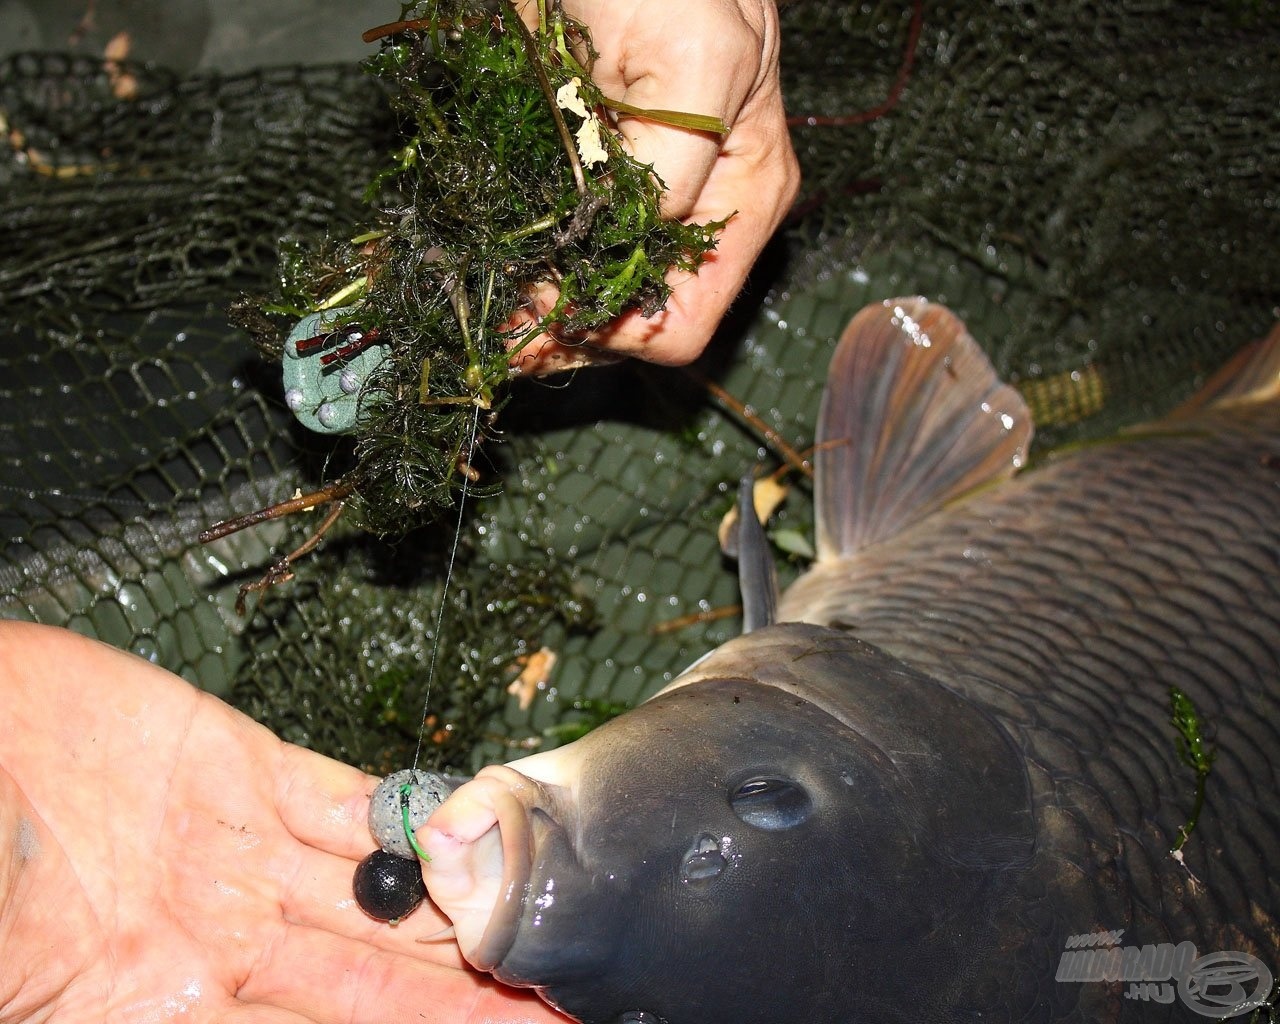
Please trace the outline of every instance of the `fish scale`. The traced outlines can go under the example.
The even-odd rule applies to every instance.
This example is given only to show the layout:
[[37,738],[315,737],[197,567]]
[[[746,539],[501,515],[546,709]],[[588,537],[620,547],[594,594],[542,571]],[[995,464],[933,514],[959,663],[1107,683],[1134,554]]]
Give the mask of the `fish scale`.
[[[1266,752],[1280,750],[1280,669],[1275,638],[1280,632],[1280,471],[1266,459],[1280,450],[1280,407],[1273,403],[1200,423],[1200,434],[1141,434],[1072,454],[1015,483],[915,525],[891,540],[810,572],[785,594],[779,617],[844,628],[965,693],[1013,730],[1030,757],[1036,802],[1056,809],[1045,829],[1076,832],[1064,845],[1091,851],[1082,871],[1125,870],[1132,876],[1133,910],[1115,910],[1145,942],[1217,933],[1220,947],[1277,948],[1280,881],[1259,855],[1241,851],[1241,835],[1260,850],[1280,850],[1280,764]],[[1195,702],[1219,751],[1209,778],[1206,808],[1185,851],[1186,868],[1167,854],[1191,808],[1195,776],[1178,758],[1168,707],[1171,684]],[[1124,834],[1121,849],[1109,849],[1097,839]],[[1203,885],[1189,885],[1188,869]]]

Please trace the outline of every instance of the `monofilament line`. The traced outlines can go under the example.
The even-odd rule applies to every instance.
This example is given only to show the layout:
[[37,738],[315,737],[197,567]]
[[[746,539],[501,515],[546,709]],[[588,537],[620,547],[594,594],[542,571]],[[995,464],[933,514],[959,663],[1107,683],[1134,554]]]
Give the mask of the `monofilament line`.
[[[420,727],[412,767],[416,769],[419,763],[425,733],[427,713],[434,674],[441,641],[441,631],[452,574],[454,569],[463,522],[463,518],[471,477],[466,473],[462,473],[462,486],[452,546],[441,591],[429,661],[423,708],[420,718]],[[468,448],[468,458],[475,447],[481,410],[478,403],[475,407]]]

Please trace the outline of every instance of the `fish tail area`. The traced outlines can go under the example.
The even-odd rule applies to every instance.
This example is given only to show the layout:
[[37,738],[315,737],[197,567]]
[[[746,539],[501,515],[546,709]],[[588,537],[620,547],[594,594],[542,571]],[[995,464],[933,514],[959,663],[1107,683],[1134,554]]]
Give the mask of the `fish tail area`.
[[886,539],[961,496],[1012,475],[1022,465],[1034,431],[1030,414],[1018,391],[1003,383],[960,319],[947,308],[920,297],[891,299],[862,309],[847,326],[832,357],[819,423],[815,468],[818,559],[842,557]]
[[1166,419],[1177,422],[1193,418],[1206,411],[1250,404],[1258,404],[1280,400],[1280,323],[1277,323],[1266,337],[1246,346],[1216,372],[1197,393],[1173,411]]

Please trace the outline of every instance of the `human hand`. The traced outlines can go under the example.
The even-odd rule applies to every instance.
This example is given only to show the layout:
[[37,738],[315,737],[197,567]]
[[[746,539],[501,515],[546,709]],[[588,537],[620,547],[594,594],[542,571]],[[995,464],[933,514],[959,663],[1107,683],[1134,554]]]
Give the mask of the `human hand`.
[[[697,275],[674,271],[667,279],[674,289],[665,309],[649,318],[634,310],[587,337],[585,346],[544,338],[531,340],[514,360],[521,372],[548,373],[599,360],[601,351],[673,366],[696,359],[743,284],[753,263],[792,203],[799,186],[799,167],[788,136],[778,76],[779,30],[774,0],[563,0],[565,13],[588,26],[598,55],[592,78],[607,97],[640,107],[719,116],[732,130],[724,139],[621,114],[617,126],[631,152],[641,163],[650,163],[668,188],[662,207],[663,216],[698,223],[731,218]],[[549,286],[536,293],[509,326],[534,323],[554,305],[557,293]],[[529,24],[537,24],[536,2],[524,0],[520,12]]]
[[454,941],[421,942],[448,924],[428,903],[395,928],[372,921],[356,907],[350,888],[356,863],[374,847],[366,826],[368,800],[376,781],[355,769],[288,744],[226,705],[140,659],[63,630],[0,621],[0,1022],[264,1022],[394,1022],[565,1024],[535,997],[496,985],[462,966]]

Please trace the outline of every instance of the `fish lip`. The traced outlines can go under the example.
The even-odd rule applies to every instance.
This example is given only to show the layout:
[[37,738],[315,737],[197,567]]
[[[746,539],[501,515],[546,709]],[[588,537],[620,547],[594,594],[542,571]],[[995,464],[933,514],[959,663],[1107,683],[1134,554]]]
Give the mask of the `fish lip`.
[[492,972],[498,969],[516,941],[529,893],[534,851],[534,837],[530,822],[531,803],[536,800],[539,788],[536,782],[505,766],[489,766],[478,775],[493,778],[504,784],[493,805],[502,851],[502,878],[496,902],[479,942],[468,959],[478,970]]

